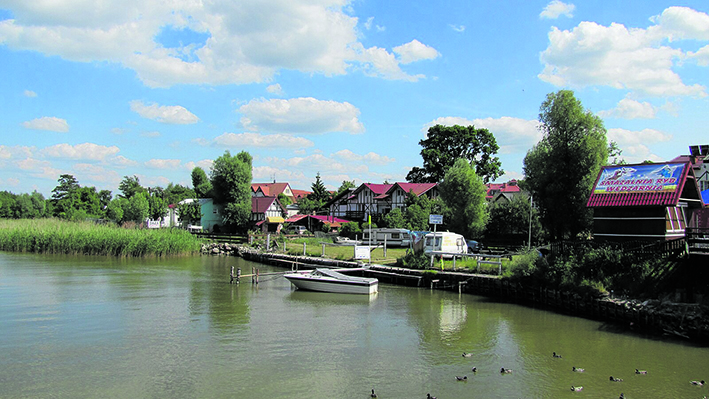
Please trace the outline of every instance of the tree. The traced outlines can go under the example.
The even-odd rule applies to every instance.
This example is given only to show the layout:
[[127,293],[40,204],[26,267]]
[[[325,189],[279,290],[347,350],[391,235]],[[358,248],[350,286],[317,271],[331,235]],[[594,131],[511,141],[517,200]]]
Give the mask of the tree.
[[356,188],[354,181],[350,181],[344,180],[341,185],[338,189],[335,195],[336,196],[347,190]]
[[277,197],[278,200],[283,207],[286,207],[292,203],[291,197],[288,196],[284,194],[286,193],[279,193]]
[[562,90],[555,93],[549,93],[540,108],[539,118],[543,135],[539,143],[527,152],[524,161],[524,170],[527,185],[541,213],[542,221],[551,238],[556,240],[572,238],[583,232],[591,231],[592,211],[585,206],[600,168],[608,161],[609,147],[603,122],[599,117],[584,109],[580,101],[575,98],[572,91]]
[[119,184],[119,189],[122,193],[123,197],[128,199],[132,197],[137,193],[144,192],[146,191],[140,184],[139,178],[135,175],[131,177],[125,175],[123,179]]
[[387,227],[392,228],[407,228],[407,223],[404,217],[404,215],[400,208],[397,208],[392,210],[384,216],[384,221]]
[[199,224],[202,218],[201,207],[200,202],[196,199],[189,202],[184,202],[177,205],[177,212],[182,223],[193,224]]
[[204,170],[200,167],[196,167],[192,170],[191,175],[192,183],[195,194],[197,198],[210,198],[212,195],[212,184],[208,178]]
[[[198,198],[194,190],[179,184],[169,183],[163,193],[163,197],[168,205],[177,204],[181,201],[185,199],[192,198]],[[211,183],[210,185],[210,191],[211,189]]]
[[477,176],[475,170],[465,159],[459,158],[446,173],[443,181],[439,185],[442,200],[450,210],[450,215],[447,224],[451,229],[470,238],[477,238],[482,232],[488,219],[488,211],[486,199],[486,188],[481,177]]
[[137,192],[131,197],[127,199],[127,202],[120,202],[123,206],[123,216],[122,221],[125,222],[130,221],[138,223],[144,223],[149,214],[149,202],[147,193],[143,192]]
[[252,169],[252,157],[248,152],[242,151],[233,157],[228,150],[225,153],[214,161],[211,172],[211,182],[215,196],[215,202],[224,205],[224,222],[233,226],[239,229],[245,230],[248,226],[251,214],[251,191]]
[[497,241],[507,244],[511,244],[518,245],[527,243],[529,238],[530,222],[530,209],[532,213],[531,225],[532,243],[540,243],[542,240],[543,232],[537,209],[531,207],[530,198],[526,196],[516,196],[509,201],[500,201],[490,205],[489,212],[490,216],[484,234],[486,242],[493,241]]
[[69,219],[73,213],[77,208],[77,204],[79,200],[79,192],[80,186],[74,176],[69,174],[61,174],[58,180],[58,184],[52,191],[52,196],[51,201],[53,204],[53,210],[54,216]]
[[122,197],[116,197],[109,203],[106,210],[106,214],[109,219],[117,223],[122,223],[124,219],[124,208],[127,208],[128,204],[128,200]]
[[476,129],[473,125],[465,127],[457,125],[453,126],[436,125],[428,129],[427,138],[418,142],[423,147],[421,154],[423,161],[423,168],[413,167],[406,177],[407,181],[417,183],[436,183],[442,181],[447,170],[454,165],[456,159],[463,158],[475,167],[476,174],[481,177],[486,184],[502,175],[501,163],[496,155],[499,148],[493,134],[484,128]]
[[168,207],[168,202],[164,200],[162,189],[158,190],[148,189],[148,218],[151,220],[160,220],[166,216],[169,212]]
[[316,180],[311,185],[312,193],[298,202],[299,212],[302,214],[306,214],[317,213],[323,209],[327,201],[329,201],[331,197],[330,193],[323,184],[319,172],[316,175]]

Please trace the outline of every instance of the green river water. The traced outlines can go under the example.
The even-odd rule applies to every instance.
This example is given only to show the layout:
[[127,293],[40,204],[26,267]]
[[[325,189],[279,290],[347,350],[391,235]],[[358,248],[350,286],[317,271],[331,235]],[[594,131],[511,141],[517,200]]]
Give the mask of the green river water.
[[[628,398],[701,398],[709,394],[709,386],[691,386],[690,380],[709,380],[709,348],[686,343],[641,336],[616,326],[466,294],[382,284],[374,297],[295,291],[284,278],[262,276],[260,284],[252,285],[248,279],[238,286],[228,285],[230,266],[241,267],[247,274],[256,265],[262,272],[283,270],[228,257],[194,257],[170,259],[123,259],[0,253],[0,398],[368,398],[373,387],[380,398],[426,398],[427,392],[439,398],[618,398],[621,392]],[[649,371],[647,375],[635,375],[635,368]],[[586,369],[582,374],[571,371],[573,366]],[[584,386],[581,392],[571,392],[571,386]],[[455,377],[467,375],[467,382],[458,382]],[[502,376],[501,366],[514,371]],[[562,359],[552,358],[552,351],[562,354]],[[624,382],[609,382],[611,374]]]

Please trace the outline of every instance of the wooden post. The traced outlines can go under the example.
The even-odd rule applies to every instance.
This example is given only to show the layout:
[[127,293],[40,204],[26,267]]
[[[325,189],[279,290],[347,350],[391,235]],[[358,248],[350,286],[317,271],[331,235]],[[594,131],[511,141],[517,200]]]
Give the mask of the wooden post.
[[385,233],[384,238],[384,240],[383,255],[385,259],[387,255],[387,237]]
[[266,246],[266,250],[267,252],[270,251],[270,240],[271,236],[269,232],[267,235]]
[[434,259],[434,255],[432,253],[431,255],[430,268],[433,268]]
[[325,243],[322,243],[322,252],[321,257],[323,257],[324,259],[325,255]]
[[306,245],[307,245],[305,241],[303,244],[303,256],[306,256]]
[[255,283],[258,284],[259,282],[259,270],[257,267],[256,272],[256,279]]
[[453,259],[453,271],[457,270],[456,269],[456,257],[454,254]]
[[231,266],[230,277],[230,284],[234,284],[235,277],[234,272],[234,266]]
[[237,268],[236,280],[236,284],[239,284],[241,275],[241,268]]
[[256,283],[255,282],[255,269],[256,268],[252,267],[251,280],[252,284]]

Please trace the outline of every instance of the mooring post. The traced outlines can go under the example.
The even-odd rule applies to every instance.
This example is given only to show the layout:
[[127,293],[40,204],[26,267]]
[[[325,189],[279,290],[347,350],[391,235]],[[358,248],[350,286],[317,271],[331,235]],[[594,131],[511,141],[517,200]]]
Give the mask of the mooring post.
[[384,237],[384,240],[383,255],[385,259],[387,255],[387,238],[386,233]]
[[256,284],[260,283],[259,282],[259,270],[257,267],[256,272]]
[[231,266],[230,277],[230,284],[234,284],[235,277],[234,272],[234,266]]
[[236,280],[236,284],[239,284],[241,275],[241,268],[237,268]]
[[266,250],[267,252],[270,251],[270,240],[271,236],[269,232],[267,235],[266,246]]
[[255,267],[252,267],[251,280],[252,284],[256,283],[255,282]]
[[323,257],[324,259],[325,255],[325,243],[322,243],[322,252],[321,257]]

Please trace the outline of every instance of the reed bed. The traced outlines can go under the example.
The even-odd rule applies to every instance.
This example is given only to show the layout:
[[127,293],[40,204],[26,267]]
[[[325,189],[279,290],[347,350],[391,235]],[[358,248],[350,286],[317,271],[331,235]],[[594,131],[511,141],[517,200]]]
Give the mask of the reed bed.
[[0,250],[9,251],[54,254],[76,254],[127,257],[185,255],[195,254],[200,251],[202,241],[186,231],[178,229],[129,229],[108,225],[101,225],[88,222],[73,222],[56,219],[0,219]]

